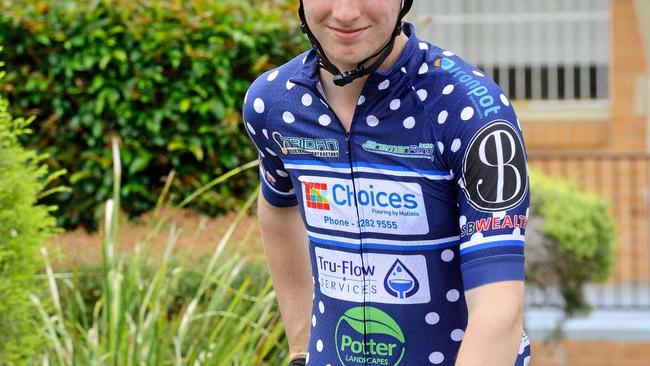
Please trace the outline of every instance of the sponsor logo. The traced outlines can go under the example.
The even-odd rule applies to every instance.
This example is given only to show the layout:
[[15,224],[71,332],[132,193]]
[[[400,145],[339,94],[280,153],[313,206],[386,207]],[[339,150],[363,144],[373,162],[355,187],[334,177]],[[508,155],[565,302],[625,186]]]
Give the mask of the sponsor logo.
[[284,137],[277,131],[272,133],[274,141],[279,145],[281,152],[285,155],[293,154],[298,155],[312,155],[318,157],[339,157],[339,142],[335,139],[319,139],[299,137]]
[[451,59],[442,57],[434,61],[434,66],[446,70],[461,84],[467,86],[469,90],[467,94],[470,98],[475,108],[479,113],[481,119],[490,115],[498,113],[501,109],[501,106],[494,97],[488,94],[489,90],[480,80],[471,73],[467,73]]
[[523,144],[513,127],[507,122],[503,120],[495,120],[480,129],[471,140],[463,161],[463,171],[462,184],[468,200],[476,209],[487,212],[505,211],[519,204],[525,196],[528,189],[527,171]]
[[[365,232],[390,233],[401,234],[406,233],[415,234],[425,234],[429,232],[428,224],[421,186],[417,183],[400,182],[361,178],[355,180],[355,185],[351,180],[335,178],[302,176],[300,180],[303,184],[305,216],[308,224],[315,227],[353,232],[361,230]],[[363,219],[358,219],[356,209],[357,205],[363,212]]]
[[503,217],[494,217],[484,218],[474,221],[468,222],[464,225],[461,226],[461,237],[467,236],[471,236],[472,234],[482,232],[488,230],[511,229],[518,228],[525,229],[527,224],[527,220],[525,215],[506,215]]
[[304,182],[305,204],[308,208],[329,211],[330,209],[328,198],[327,184],[321,183]]
[[406,351],[406,339],[400,326],[392,317],[383,311],[374,307],[366,306],[348,309],[338,320],[335,332],[335,342],[338,358],[343,366],[370,365],[384,365],[399,366]]
[[384,287],[389,294],[400,299],[404,299],[414,295],[419,290],[419,282],[414,274],[398,259],[397,259],[390,269],[384,280]]
[[433,144],[429,143],[420,143],[417,145],[394,145],[378,143],[368,139],[362,146],[363,149],[369,152],[373,153],[389,155],[407,158],[421,158],[433,160],[434,150]]
[[321,293],[332,298],[355,302],[371,302],[393,304],[421,304],[430,302],[430,295],[427,266],[425,257],[421,255],[394,255],[374,253],[364,253],[363,260],[360,254],[321,248],[317,247],[315,251],[318,280]]
[[448,58],[439,58],[434,61],[434,66],[438,68],[442,68],[444,70],[448,70],[454,67],[456,63],[452,60]]

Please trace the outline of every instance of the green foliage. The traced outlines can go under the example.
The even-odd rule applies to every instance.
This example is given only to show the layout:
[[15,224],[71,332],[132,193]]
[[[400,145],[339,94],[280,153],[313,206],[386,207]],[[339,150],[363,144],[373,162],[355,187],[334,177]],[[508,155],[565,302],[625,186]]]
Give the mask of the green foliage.
[[[256,157],[243,128],[240,111],[244,95],[251,81],[262,72],[279,65],[306,47],[298,30],[294,2],[289,0],[144,0],[135,2],[118,0],[27,0],[18,2],[5,2],[0,17],[0,42],[8,45],[4,57],[8,66],[4,89],[8,92],[15,114],[36,114],[36,132],[25,141],[51,156],[47,163],[56,168],[65,167],[71,174],[60,178],[60,184],[73,187],[73,192],[53,195],[48,201],[60,205],[60,224],[69,229],[81,224],[93,230],[101,214],[100,205],[111,196],[110,135],[120,135],[125,182],[122,188],[123,210],[132,217],[152,209],[171,170],[177,173],[171,189],[179,199],[218,176]],[[254,179],[256,172],[249,171],[196,199],[191,206],[211,215],[235,208],[252,188],[247,182]]]
[[582,285],[591,282],[604,282],[608,277],[614,265],[616,232],[615,223],[609,211],[607,202],[595,194],[583,191],[570,181],[533,172],[530,176],[532,189],[531,206],[534,215],[539,215],[543,218],[542,232],[554,242],[553,268],[566,303],[565,308],[568,314],[578,311],[591,309],[582,292]]
[[[124,256],[116,249],[120,247],[116,241],[118,229],[120,201],[119,189],[121,168],[117,164],[113,171],[113,179],[116,183],[114,194],[106,204],[106,217],[103,240],[103,264],[99,271],[55,274],[48,262],[47,271],[50,288],[50,297],[36,299],[46,337],[45,364],[61,366],[84,365],[274,365],[287,362],[287,344],[271,281],[267,274],[241,256],[236,246],[226,254],[226,248],[235,229],[257,197],[257,189],[248,197],[209,259],[204,264],[187,266],[173,258],[173,249],[181,233],[167,220],[156,217],[152,223],[150,237],[155,237],[165,225],[170,226],[169,237],[162,258],[153,260],[149,252],[149,242],[145,239],[130,257]],[[39,305],[46,301],[53,302],[54,308],[51,312]]]
[[32,151],[24,149],[18,142],[18,136],[29,131],[27,127],[33,119],[14,119],[7,111],[8,101],[0,96],[0,325],[0,365],[24,365],[37,350],[43,336],[34,316],[35,309],[29,298],[29,294],[40,289],[33,277],[42,267],[39,251],[45,240],[55,232],[55,221],[50,215],[50,208],[37,204],[37,198],[47,193],[44,189],[53,176],[42,163],[43,158]]

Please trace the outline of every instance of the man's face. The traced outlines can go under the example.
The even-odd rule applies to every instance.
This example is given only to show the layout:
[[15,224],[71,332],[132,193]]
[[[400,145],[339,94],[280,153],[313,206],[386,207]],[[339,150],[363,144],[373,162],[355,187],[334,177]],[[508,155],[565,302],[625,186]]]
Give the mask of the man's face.
[[309,27],[322,46],[327,56],[334,64],[347,70],[356,67],[356,64],[377,52],[388,40],[396,24],[401,8],[401,0],[303,0],[306,19]]

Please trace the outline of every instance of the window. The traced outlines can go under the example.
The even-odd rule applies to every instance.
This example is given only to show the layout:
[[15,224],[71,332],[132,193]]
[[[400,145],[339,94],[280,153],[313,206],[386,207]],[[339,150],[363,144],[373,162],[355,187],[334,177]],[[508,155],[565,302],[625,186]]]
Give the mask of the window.
[[415,2],[412,20],[417,26],[418,35],[445,49],[453,51],[491,76],[511,98],[522,100],[550,100],[590,101],[607,100],[609,96],[610,26],[611,19],[610,0],[429,0]]

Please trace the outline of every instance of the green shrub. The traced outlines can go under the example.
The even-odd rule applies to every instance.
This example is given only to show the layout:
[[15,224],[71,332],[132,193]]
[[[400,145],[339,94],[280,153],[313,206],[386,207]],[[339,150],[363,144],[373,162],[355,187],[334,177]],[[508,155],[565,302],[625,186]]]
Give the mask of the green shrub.
[[[144,0],[135,2],[118,0],[27,0],[18,2],[6,2],[0,18],[0,42],[8,46],[3,56],[9,68],[4,85],[16,115],[36,114],[36,133],[25,141],[50,156],[49,165],[67,169],[71,175],[60,178],[60,184],[72,187],[73,192],[53,195],[49,201],[60,206],[59,223],[68,229],[81,224],[93,230],[102,214],[99,206],[111,196],[110,135],[119,135],[123,140],[121,145],[125,182],[122,188],[123,210],[132,217],[152,209],[170,170],[177,172],[171,188],[178,200],[226,171],[256,158],[243,128],[240,111],[245,91],[257,75],[286,61],[305,47],[304,39],[299,33],[295,13],[295,2],[288,0],[263,1],[259,0]],[[256,171],[249,171],[192,202],[193,207],[211,216],[237,207],[252,188],[247,182],[255,179]]]
[[55,221],[50,215],[50,208],[36,203],[38,197],[48,193],[43,190],[52,176],[42,162],[43,157],[32,151],[24,149],[18,142],[18,136],[28,131],[27,126],[33,119],[15,119],[7,112],[8,104],[7,100],[0,96],[0,333],[0,365],[16,365],[26,363],[37,350],[42,339],[42,334],[34,316],[35,309],[29,298],[30,293],[40,291],[40,286],[34,279],[34,275],[44,266],[38,250],[55,231]]
[[[150,239],[144,240],[133,255],[124,256],[118,250],[117,236],[120,208],[119,186],[121,169],[116,166],[113,171],[116,188],[111,200],[107,201],[102,246],[103,258],[101,270],[88,273],[55,274],[48,261],[47,270],[51,296],[35,298],[42,320],[46,342],[43,358],[45,364],[60,366],[85,365],[251,365],[268,366],[287,363],[288,353],[286,338],[269,276],[241,255],[241,245],[236,245],[230,250],[225,250],[235,229],[257,198],[257,189],[250,194],[206,263],[200,265],[183,263],[174,259],[173,249],[181,232],[167,219],[155,217],[152,224],[150,237],[155,237],[165,225],[170,226],[169,237],[161,259],[152,259],[148,254]],[[40,305],[47,300],[53,303],[53,309],[49,310]],[[121,161],[116,153],[116,162]]]
[[[544,286],[555,285],[559,287],[565,302],[565,312],[570,315],[578,311],[587,311],[591,309],[584,296],[582,289],[585,284],[595,282],[604,282],[609,277],[614,263],[616,232],[614,221],[609,211],[607,202],[596,194],[582,191],[574,183],[564,179],[546,176],[538,172],[531,172],[530,176],[532,189],[531,204],[531,219],[528,224],[534,223],[536,217],[540,219],[539,231],[548,239],[547,249],[550,253],[547,258],[541,258],[540,251],[535,252],[536,257],[532,257],[526,260],[537,263],[526,273],[531,282]],[[526,243],[538,246],[544,243],[530,243]]]

